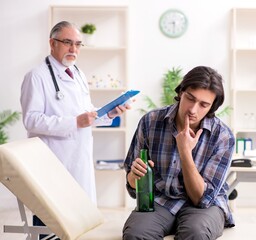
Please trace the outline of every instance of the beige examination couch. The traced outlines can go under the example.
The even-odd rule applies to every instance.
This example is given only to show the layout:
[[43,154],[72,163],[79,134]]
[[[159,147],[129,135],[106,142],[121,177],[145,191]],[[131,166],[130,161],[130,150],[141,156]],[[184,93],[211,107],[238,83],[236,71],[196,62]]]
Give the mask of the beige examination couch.
[[[20,226],[3,226],[3,232],[26,234],[26,240],[36,240],[39,233],[45,233],[50,234],[52,240],[56,239],[67,240],[122,240],[122,229],[125,219],[120,220],[120,215],[110,219],[105,217],[102,213],[89,199],[85,193],[48,147],[38,138],[29,138],[0,145],[0,180],[14,195],[18,200],[18,204],[22,220]],[[26,214],[25,207],[35,214],[45,223],[47,227],[41,227],[29,226]],[[164,240],[172,240],[174,236],[166,236]],[[222,239],[226,239],[224,235]]]

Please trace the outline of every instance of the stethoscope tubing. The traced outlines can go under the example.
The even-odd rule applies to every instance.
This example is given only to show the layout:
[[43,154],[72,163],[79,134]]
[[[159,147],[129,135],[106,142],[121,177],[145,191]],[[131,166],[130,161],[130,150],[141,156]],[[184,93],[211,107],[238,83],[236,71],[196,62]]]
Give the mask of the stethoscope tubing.
[[[63,99],[64,98],[64,94],[60,91],[57,81],[54,74],[53,69],[48,56],[45,59],[45,61],[47,65],[51,75],[52,79],[56,92],[56,99],[59,100]],[[74,66],[79,73],[79,70],[75,64]]]

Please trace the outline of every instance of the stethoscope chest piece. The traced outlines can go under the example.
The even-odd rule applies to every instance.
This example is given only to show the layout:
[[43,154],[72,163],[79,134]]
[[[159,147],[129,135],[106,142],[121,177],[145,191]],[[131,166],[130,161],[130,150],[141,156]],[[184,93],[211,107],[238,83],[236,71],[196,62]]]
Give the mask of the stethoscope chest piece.
[[58,100],[62,100],[64,98],[64,94],[62,92],[58,91],[56,91],[56,99]]

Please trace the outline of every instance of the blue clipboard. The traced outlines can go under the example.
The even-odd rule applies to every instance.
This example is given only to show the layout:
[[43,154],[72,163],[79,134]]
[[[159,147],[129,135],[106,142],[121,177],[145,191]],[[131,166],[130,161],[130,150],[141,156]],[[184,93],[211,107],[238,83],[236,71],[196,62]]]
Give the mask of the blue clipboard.
[[101,117],[106,114],[117,106],[120,105],[122,105],[131,98],[136,95],[141,91],[137,90],[129,90],[114,100],[110,102],[104,106],[97,110],[98,116],[99,117]]

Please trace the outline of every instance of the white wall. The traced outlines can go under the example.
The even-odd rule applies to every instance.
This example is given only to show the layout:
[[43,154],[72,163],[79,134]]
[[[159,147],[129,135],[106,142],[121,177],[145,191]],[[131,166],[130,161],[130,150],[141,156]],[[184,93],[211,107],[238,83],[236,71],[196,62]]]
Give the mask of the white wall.
[[[41,1],[29,0],[18,1],[14,0],[2,0],[0,11],[0,30],[1,34],[0,41],[1,51],[0,63],[2,74],[0,81],[0,111],[6,109],[21,110],[19,100],[21,83],[26,72],[41,62],[48,53],[48,36],[49,32],[48,17],[48,5],[130,5],[130,53],[129,64],[130,88],[143,90],[143,94],[151,96],[155,101],[159,101],[162,77],[168,68],[181,66],[184,74],[192,68],[198,65],[208,65],[218,70],[225,80],[226,100],[225,105],[229,104],[229,44],[230,10],[234,7],[256,7],[256,1],[250,0],[182,0],[129,0],[45,0]],[[177,39],[171,39],[164,36],[159,30],[158,23],[160,15],[169,8],[176,8],[181,10],[188,16],[189,26],[185,35]],[[128,116],[129,128],[129,138],[131,138],[140,116],[136,110],[143,102],[139,96]],[[21,121],[9,129],[10,140],[27,137]],[[251,184],[247,184],[248,188],[255,187]]]

